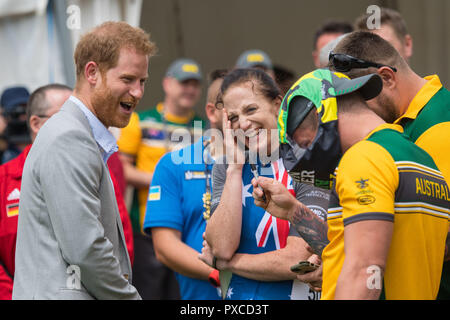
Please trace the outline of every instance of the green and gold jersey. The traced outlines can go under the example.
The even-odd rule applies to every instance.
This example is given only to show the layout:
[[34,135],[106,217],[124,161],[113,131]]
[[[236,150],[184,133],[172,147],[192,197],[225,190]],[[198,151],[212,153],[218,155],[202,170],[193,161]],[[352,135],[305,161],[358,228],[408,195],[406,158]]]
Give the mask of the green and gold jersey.
[[428,81],[412,100],[405,114],[394,122],[401,125],[404,129],[404,133],[408,135],[413,142],[430,154],[447,181],[450,185],[450,153],[448,152],[450,139],[450,92],[442,85],[437,75],[424,78]]
[[362,220],[378,220],[393,221],[394,227],[383,282],[384,297],[388,299],[435,299],[438,292],[445,248],[445,241],[449,225],[450,201],[449,189],[442,175],[429,155],[409,140],[402,132],[402,128],[398,125],[384,124],[372,131],[367,138],[353,145],[343,156],[336,171],[336,176],[327,216],[329,245],[323,250],[323,276],[322,299],[334,299],[336,284],[344,262],[344,236],[345,226]]
[[[450,92],[442,86],[438,76],[435,75],[424,78],[429,81],[424,85],[411,102],[407,110],[403,116],[396,120],[397,123],[402,125],[405,133],[409,136],[411,140],[431,155],[449,185],[450,183],[450,153],[446,151],[449,149],[450,136]],[[441,287],[439,292],[438,299],[450,299],[450,261],[446,261],[444,265],[441,282]]]
[[[129,124],[121,130],[120,136],[117,142],[119,147],[120,152],[133,156],[136,160],[136,168],[146,172],[153,172],[160,158],[166,153],[183,147],[194,142],[196,133],[200,138],[202,131],[194,132],[195,127],[204,128],[204,123],[201,118],[195,116],[193,112],[190,117],[180,117],[170,114],[163,115],[163,104],[159,103],[156,108],[132,114]],[[139,216],[138,220],[132,212],[132,220],[134,229],[143,224],[148,194],[148,188],[138,190]],[[190,135],[189,141],[180,138],[186,134]],[[189,130],[184,133],[181,129]]]

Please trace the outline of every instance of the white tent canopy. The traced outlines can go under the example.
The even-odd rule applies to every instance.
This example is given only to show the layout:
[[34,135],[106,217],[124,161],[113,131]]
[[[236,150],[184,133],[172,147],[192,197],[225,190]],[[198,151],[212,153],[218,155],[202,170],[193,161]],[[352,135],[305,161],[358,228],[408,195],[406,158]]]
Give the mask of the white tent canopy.
[[73,48],[82,34],[97,25],[109,20],[118,21],[125,21],[134,26],[139,26],[141,13],[142,0],[0,0],[0,42],[2,49],[0,53],[0,95],[5,88],[18,85],[23,85],[31,91],[42,85],[56,82],[74,86]]

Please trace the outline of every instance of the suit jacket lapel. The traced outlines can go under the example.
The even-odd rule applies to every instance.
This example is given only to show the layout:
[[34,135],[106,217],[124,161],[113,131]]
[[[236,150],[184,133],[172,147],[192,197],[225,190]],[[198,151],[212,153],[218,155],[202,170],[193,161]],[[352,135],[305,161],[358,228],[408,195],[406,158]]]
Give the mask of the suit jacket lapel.
[[94,136],[88,120],[83,112],[75,103],[70,100],[67,100],[62,107],[60,111],[63,112],[67,112],[69,113],[77,119],[90,134],[93,140],[94,139],[95,140]]

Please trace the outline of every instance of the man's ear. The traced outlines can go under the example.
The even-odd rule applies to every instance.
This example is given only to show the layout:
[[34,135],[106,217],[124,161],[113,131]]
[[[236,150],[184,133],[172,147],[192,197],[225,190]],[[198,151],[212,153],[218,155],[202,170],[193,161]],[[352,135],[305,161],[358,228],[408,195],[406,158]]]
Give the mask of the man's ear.
[[319,61],[319,51],[315,49],[312,53],[313,63],[314,61],[314,66],[318,68],[320,64]]
[[36,115],[32,115],[29,120],[30,133],[32,136],[36,136],[39,130],[42,125],[41,120],[41,118]]
[[281,107],[281,105],[283,97],[280,95],[276,97],[273,101],[273,110],[276,116],[278,116],[280,107]]
[[220,116],[221,113],[212,102],[208,102],[205,107],[206,116],[211,124],[215,124],[219,123],[219,125],[222,121],[222,119]]
[[382,78],[383,82],[383,86],[384,88],[393,89],[396,87],[397,83],[397,77],[396,72],[393,71],[390,67],[384,66],[377,70],[378,75]]
[[167,95],[168,92],[170,92],[170,90],[172,78],[168,77],[164,77],[162,81],[162,87],[165,94]]
[[413,41],[412,37],[408,34],[407,34],[404,39],[404,51],[406,60],[409,60],[413,53]]
[[168,85],[168,81],[167,77],[165,77],[161,80],[163,81],[161,82],[163,90],[166,91],[166,89]]
[[98,80],[100,77],[101,76],[99,67],[96,62],[92,61],[89,61],[85,66],[84,74],[87,82],[92,85],[94,86],[96,85]]

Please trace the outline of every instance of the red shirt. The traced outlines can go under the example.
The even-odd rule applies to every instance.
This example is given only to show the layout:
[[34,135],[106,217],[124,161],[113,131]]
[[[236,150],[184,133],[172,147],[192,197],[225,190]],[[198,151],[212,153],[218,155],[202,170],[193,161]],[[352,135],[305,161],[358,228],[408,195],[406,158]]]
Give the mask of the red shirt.
[[118,152],[114,152],[109,158],[107,162],[110,173],[116,180],[120,191],[122,195],[124,195],[126,191],[127,183],[125,179],[123,167],[122,163],[119,157]]
[[[25,161],[31,147],[30,144],[18,157],[0,166],[0,300],[10,300],[12,297],[13,281],[15,266],[15,253],[19,207],[20,189],[23,169]],[[123,226],[124,235],[131,262],[133,262],[134,256],[132,227],[129,216],[119,187],[116,178],[111,174],[120,215]]]

